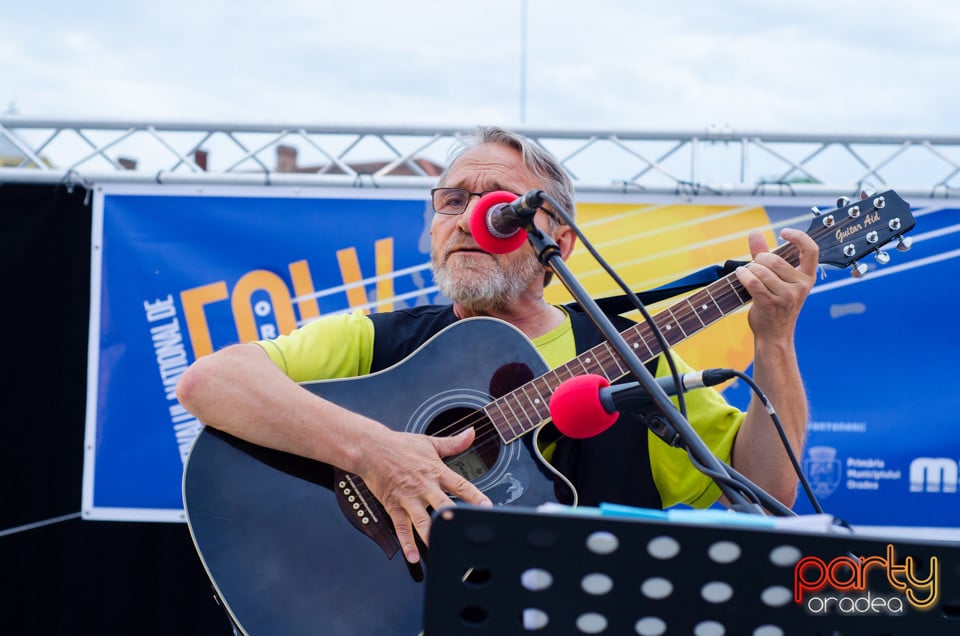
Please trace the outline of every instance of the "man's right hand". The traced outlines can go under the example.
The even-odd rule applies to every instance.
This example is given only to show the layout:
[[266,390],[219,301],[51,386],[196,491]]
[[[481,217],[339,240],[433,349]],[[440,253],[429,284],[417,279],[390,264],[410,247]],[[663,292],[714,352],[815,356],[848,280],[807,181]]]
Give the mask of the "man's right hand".
[[471,428],[451,437],[439,437],[383,430],[372,445],[363,452],[364,464],[356,473],[360,476],[391,518],[406,561],[416,564],[420,558],[415,538],[417,534],[427,544],[431,519],[429,509],[436,510],[454,504],[452,497],[456,497],[465,502],[478,505],[492,505],[489,499],[467,479],[447,466],[442,459],[465,451],[473,444],[476,432]]

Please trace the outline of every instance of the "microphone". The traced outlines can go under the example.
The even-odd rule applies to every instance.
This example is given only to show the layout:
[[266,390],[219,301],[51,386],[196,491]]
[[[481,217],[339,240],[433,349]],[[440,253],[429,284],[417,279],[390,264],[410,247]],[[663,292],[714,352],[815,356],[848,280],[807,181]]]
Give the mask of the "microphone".
[[[611,385],[605,377],[593,373],[574,377],[561,383],[553,393],[549,402],[549,410],[554,424],[562,434],[575,439],[585,439],[602,433],[616,421],[620,411],[627,410],[631,407],[650,402],[650,398],[645,389],[637,382]],[[686,373],[680,376],[679,391],[671,376],[656,378],[657,384],[669,395],[718,384],[736,376],[731,369],[710,369],[703,371]]]
[[485,251],[495,254],[509,253],[519,248],[527,240],[527,233],[524,228],[532,219],[543,203],[543,191],[533,190],[519,197],[512,193],[504,191],[490,192],[479,199],[473,211],[470,221],[471,232],[478,245]]

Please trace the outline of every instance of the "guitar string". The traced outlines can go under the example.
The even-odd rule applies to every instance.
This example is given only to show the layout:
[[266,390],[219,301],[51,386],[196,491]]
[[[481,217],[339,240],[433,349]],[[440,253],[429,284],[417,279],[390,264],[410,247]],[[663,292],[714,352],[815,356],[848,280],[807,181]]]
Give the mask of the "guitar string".
[[[479,409],[431,434],[435,436],[454,435],[472,427],[476,430],[474,444],[465,452],[487,450],[494,446],[499,447],[502,439],[496,422],[487,415],[484,410],[495,402],[508,402],[511,397],[520,404],[516,396],[529,386],[539,381],[544,383],[549,375],[559,377],[559,372],[568,371],[568,365],[578,362],[582,365],[582,354],[570,362],[549,371],[485,405],[484,409]],[[655,324],[659,319],[668,313],[679,326],[682,321],[676,319],[670,311],[673,307],[700,295],[707,295],[702,300],[711,300],[720,311],[721,315],[710,322],[694,328],[694,334],[730,313],[724,311],[725,303],[735,298],[735,308],[741,307],[751,300],[749,296],[747,301],[742,300],[738,291],[746,293],[746,289],[739,282],[733,272],[652,317]],[[816,241],[831,233],[833,233],[858,219],[847,216],[829,226],[824,224],[808,233]],[[602,357],[620,367],[617,357],[604,342],[588,351],[597,360],[597,364],[606,374],[606,364],[600,361]],[[772,251],[792,264],[797,264],[799,259],[799,249],[791,243],[787,242]],[[637,331],[637,336],[649,350],[654,352],[652,358],[663,352],[654,350],[647,341],[645,335],[638,332],[653,330],[649,324],[642,321],[624,331]],[[536,428],[544,419],[526,428],[521,426],[521,434],[509,441],[515,441]],[[363,480],[358,478],[355,485],[366,494],[372,495]],[[547,383],[546,387],[551,393],[556,389]],[[466,453],[444,458],[450,460]],[[693,314],[702,324],[702,320],[693,310]],[[689,313],[684,313],[683,318],[689,317]],[[492,469],[492,465],[486,466],[487,470]],[[875,205],[870,211],[878,210]],[[889,240],[877,246],[879,247],[886,244]],[[381,506],[376,498],[371,498]],[[716,286],[716,290],[710,290]],[[540,391],[536,389],[538,396]]]

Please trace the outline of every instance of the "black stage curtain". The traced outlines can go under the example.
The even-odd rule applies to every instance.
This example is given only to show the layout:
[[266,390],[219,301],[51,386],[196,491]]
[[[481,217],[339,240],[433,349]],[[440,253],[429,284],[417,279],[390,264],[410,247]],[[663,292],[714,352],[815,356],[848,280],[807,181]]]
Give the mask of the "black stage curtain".
[[[0,184],[3,274],[2,331],[7,364],[0,464],[4,473],[0,490],[0,531],[80,511],[88,335],[92,193],[81,186]],[[217,603],[184,524],[83,521],[77,518],[0,537],[0,594],[4,634],[231,634],[226,615]]]

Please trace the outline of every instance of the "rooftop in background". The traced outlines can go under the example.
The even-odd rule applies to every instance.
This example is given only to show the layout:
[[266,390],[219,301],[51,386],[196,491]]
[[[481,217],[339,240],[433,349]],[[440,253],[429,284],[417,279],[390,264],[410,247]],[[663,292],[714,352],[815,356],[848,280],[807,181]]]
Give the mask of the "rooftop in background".
[[[386,186],[423,188],[434,183],[458,137],[470,132],[470,128],[382,127],[142,121],[42,120],[0,115],[0,182],[159,183]],[[578,191],[703,196],[743,194],[769,196],[838,195],[893,188],[905,196],[960,198],[960,136],[789,133],[708,129],[700,131],[642,131],[518,129],[561,159],[575,181]]]

